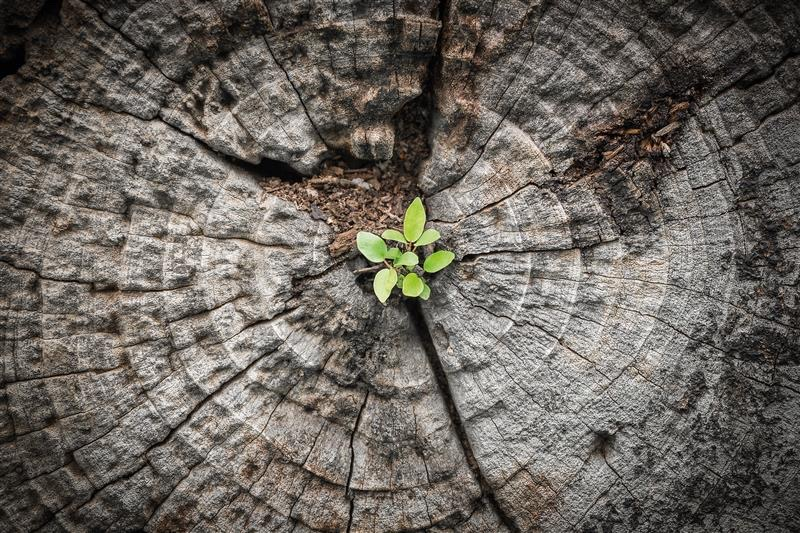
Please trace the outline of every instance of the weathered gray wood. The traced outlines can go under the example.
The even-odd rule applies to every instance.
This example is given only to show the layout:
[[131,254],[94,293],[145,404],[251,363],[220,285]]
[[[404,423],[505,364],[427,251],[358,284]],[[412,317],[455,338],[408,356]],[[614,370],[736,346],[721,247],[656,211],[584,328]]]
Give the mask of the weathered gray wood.
[[[800,43],[798,7],[787,2],[574,3],[454,2],[444,26],[441,69],[435,96],[440,115],[433,133],[433,154],[421,179],[437,219],[448,222],[450,243],[467,260],[435,286],[428,321],[481,469],[495,489],[500,505],[522,530],[564,531],[572,528],[669,531],[790,531],[800,524],[796,457],[790,452],[798,438],[798,356],[800,349],[798,298],[798,202]],[[631,157],[631,151],[575,172],[576,164],[593,150],[592,135],[618,118],[634,123],[654,98],[685,100],[689,88],[699,88],[698,99],[671,138],[669,157]]]
[[[798,309],[800,113],[800,9],[791,2],[509,2],[453,1],[313,2],[64,0],[64,2],[0,2],[1,56],[25,43],[24,65],[0,81],[0,530],[445,531],[793,531],[800,523],[798,480],[800,313]],[[432,151],[419,176],[432,217],[461,262],[433,280],[433,298],[419,310],[394,299],[385,309],[351,271],[362,263],[329,257],[332,229],[283,200],[264,194],[248,164],[272,158],[307,174],[336,152],[379,161],[392,155],[394,114],[427,89],[435,106],[429,133]]]

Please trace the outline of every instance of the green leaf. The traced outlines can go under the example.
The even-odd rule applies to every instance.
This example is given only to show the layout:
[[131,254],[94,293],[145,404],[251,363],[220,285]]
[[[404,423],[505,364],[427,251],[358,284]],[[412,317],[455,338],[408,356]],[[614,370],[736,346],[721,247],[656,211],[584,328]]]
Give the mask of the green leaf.
[[400,248],[393,247],[389,248],[385,256],[386,259],[395,260],[399,259],[401,257],[402,253],[399,249]]
[[418,256],[412,252],[404,252],[400,258],[395,261],[394,266],[407,266],[411,267],[416,266],[419,262]]
[[434,273],[440,271],[446,267],[454,260],[455,256],[453,252],[441,250],[433,253],[425,259],[423,269],[424,267],[425,272]]
[[417,246],[424,246],[432,243],[438,240],[441,236],[439,232],[434,229],[426,229],[414,244]]
[[403,280],[405,276],[401,274],[398,274],[398,278],[396,284],[397,288],[403,289],[402,288],[402,286]]
[[381,235],[382,238],[386,240],[390,240],[406,244],[407,242],[405,238],[401,232],[397,230],[391,229],[386,229]]
[[386,256],[387,252],[387,246],[383,239],[376,235],[368,232],[359,232],[357,235],[357,246],[360,252],[370,261],[376,263],[382,262]]
[[381,303],[385,303],[391,293],[397,282],[397,272],[393,269],[386,268],[380,270],[376,275],[373,282],[373,289],[377,297]]
[[419,297],[423,300],[428,300],[430,296],[431,292],[431,290],[429,286],[423,281],[424,287],[422,292]]
[[420,198],[416,197],[412,202],[407,209],[405,215],[403,232],[407,241],[414,242],[422,235],[426,220],[426,216],[424,207]]
[[416,297],[420,295],[424,289],[424,283],[420,277],[415,273],[411,272],[405,276],[403,282],[402,291],[405,296]]

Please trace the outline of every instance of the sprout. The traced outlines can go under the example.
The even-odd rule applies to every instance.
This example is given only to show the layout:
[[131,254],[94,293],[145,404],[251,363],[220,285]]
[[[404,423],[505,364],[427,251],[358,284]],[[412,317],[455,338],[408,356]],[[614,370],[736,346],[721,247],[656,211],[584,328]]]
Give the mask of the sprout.
[[[438,241],[441,236],[437,230],[426,227],[426,215],[424,206],[420,198],[415,198],[406,210],[402,232],[396,229],[387,229],[379,236],[369,232],[359,232],[356,239],[358,249],[370,262],[385,266],[378,271],[373,282],[373,290],[381,303],[385,303],[395,288],[399,288],[405,297],[417,297],[427,300],[430,296],[431,290],[423,276],[427,273],[432,274],[445,268],[453,262],[456,254],[445,250],[438,250],[425,257],[420,267],[419,249]],[[390,247],[386,241],[397,242],[397,246]]]

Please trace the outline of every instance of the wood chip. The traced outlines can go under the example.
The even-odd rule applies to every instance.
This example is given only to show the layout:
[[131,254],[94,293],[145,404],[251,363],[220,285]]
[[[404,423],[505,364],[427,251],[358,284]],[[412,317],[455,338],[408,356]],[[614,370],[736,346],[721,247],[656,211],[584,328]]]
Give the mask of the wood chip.
[[605,160],[609,160],[616,156],[617,155],[624,149],[624,145],[619,145],[614,149],[610,151],[603,152],[603,157]]
[[676,122],[671,122],[671,123],[655,132],[652,136],[657,139],[663,137],[667,135],[675,130],[680,127],[680,123]]
[[684,101],[686,102],[680,102],[675,104],[671,107],[669,112],[671,115],[686,110],[690,106],[689,102]]

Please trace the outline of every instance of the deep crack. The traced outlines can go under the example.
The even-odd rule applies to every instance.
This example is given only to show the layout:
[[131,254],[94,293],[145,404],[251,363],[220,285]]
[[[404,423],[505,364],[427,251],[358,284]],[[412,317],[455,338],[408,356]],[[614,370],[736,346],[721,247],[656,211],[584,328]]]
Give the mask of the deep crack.
[[365,395],[364,399],[360,407],[350,438],[350,450],[351,460],[346,485],[346,495],[349,501],[349,517],[346,531],[349,533],[351,529],[353,520],[355,501],[355,497],[351,489],[351,481],[354,468],[355,452],[353,446],[355,435],[360,424],[363,412],[369,397],[369,390]]
[[[419,301],[415,299],[406,299],[406,307],[411,321],[426,355],[442,399],[445,405],[452,425],[458,438],[468,466],[479,485],[482,498],[486,500],[495,513],[508,530],[515,532],[521,531],[515,520],[505,513],[498,503],[494,490],[483,473],[477,460],[460,414],[454,400],[446,373],[439,357]],[[428,114],[425,126],[426,136],[429,140],[436,105],[434,92],[437,80],[441,79],[443,64],[443,43],[447,29],[447,22],[450,11],[450,0],[439,1],[437,16],[442,23],[440,29],[435,53],[430,62],[427,77],[420,99],[426,99],[428,104]],[[418,164],[416,170],[420,170]]]
[[406,306],[410,317],[426,355],[452,424],[460,443],[466,460],[469,467],[479,484],[482,497],[488,502],[504,525],[511,531],[516,532],[522,531],[514,520],[498,504],[494,490],[480,468],[460,414],[455,403],[446,373],[437,352],[419,301],[415,299],[406,299]]

